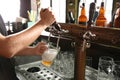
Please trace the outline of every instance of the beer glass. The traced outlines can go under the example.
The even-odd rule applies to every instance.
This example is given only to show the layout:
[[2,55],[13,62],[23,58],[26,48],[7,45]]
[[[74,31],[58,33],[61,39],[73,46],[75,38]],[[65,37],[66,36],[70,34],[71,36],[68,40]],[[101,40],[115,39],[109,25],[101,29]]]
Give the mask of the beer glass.
[[97,80],[113,80],[113,72],[114,66],[114,62],[113,58],[112,58],[108,56],[103,56],[99,58],[98,71]]
[[120,61],[115,61],[114,70],[113,72],[114,76],[114,80],[120,80]]
[[45,66],[50,67],[52,65],[53,61],[56,57],[60,50],[60,47],[56,47],[53,43],[49,43],[47,46],[48,48],[42,55],[42,59],[41,63]]
[[54,71],[58,72],[61,76],[65,76],[63,77],[69,80],[71,80],[74,76],[74,56],[73,52],[69,51],[60,51],[60,53],[59,53],[54,61],[53,65],[51,67]]

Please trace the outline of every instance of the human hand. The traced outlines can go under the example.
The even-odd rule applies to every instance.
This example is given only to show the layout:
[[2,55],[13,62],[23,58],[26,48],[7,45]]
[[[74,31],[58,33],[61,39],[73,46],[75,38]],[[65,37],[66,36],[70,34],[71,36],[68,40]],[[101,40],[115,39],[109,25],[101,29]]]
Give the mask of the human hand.
[[44,8],[46,9],[41,9],[40,14],[40,18],[43,24],[47,26],[49,26],[53,24],[56,20],[55,21],[55,17],[51,10],[48,8]]
[[36,45],[35,49],[36,55],[42,55],[47,49],[46,43],[44,42],[40,42]]

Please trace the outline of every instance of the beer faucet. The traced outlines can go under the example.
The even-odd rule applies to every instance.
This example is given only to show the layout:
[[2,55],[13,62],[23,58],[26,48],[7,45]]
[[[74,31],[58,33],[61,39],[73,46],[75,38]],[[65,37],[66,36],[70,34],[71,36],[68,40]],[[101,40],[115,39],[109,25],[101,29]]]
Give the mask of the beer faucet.
[[[50,33],[48,37],[48,42],[47,40],[48,44],[49,44],[51,36],[51,35],[55,35],[56,36],[57,34],[58,37],[57,42],[57,46],[56,47],[60,46],[59,45],[59,43],[61,35],[62,35],[69,32],[68,30],[65,30],[61,28],[60,24],[55,21],[51,26],[45,29],[45,31],[51,32]],[[46,10],[45,8],[44,11]],[[51,1],[52,1],[53,0],[51,0]]]
[[91,32],[90,30],[92,22],[92,20],[94,12],[95,7],[95,3],[91,3],[90,6],[89,14],[89,18],[87,26],[87,30],[83,35],[82,47],[81,45],[79,45],[76,47],[79,49],[77,54],[76,52],[76,56],[75,63],[76,61],[75,68],[75,80],[85,80],[85,70],[86,66],[85,68],[86,62],[85,63],[86,59],[86,49],[90,47],[91,45],[90,41],[94,39],[92,38],[95,38],[96,35]]
[[62,29],[60,24],[55,21],[51,26],[45,29],[45,31],[47,31],[54,35],[60,35],[70,32],[67,30]]
[[58,37],[57,42],[57,46],[56,47],[60,46],[59,45],[59,43],[61,35],[65,34],[63,33],[68,33],[70,31],[62,29],[60,25],[60,24],[55,21],[48,29],[47,31],[51,33],[49,34],[48,39],[48,44],[50,41],[51,35],[55,35],[56,36],[57,34]]
[[90,48],[91,45],[90,42],[93,38],[94,40],[96,35],[92,33],[90,32],[92,31],[87,31],[83,36],[83,41],[84,39],[83,43],[83,47],[85,51],[85,48]]
[[[60,24],[55,21],[51,26],[45,29],[47,31],[51,33],[55,33],[59,34],[68,33],[70,31],[62,29],[60,25]],[[42,10],[45,11],[47,9]]]

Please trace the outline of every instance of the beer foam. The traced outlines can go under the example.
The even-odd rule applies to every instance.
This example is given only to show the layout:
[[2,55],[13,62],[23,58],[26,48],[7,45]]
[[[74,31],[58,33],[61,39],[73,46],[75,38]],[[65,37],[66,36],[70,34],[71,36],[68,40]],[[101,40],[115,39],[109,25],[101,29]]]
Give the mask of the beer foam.
[[46,51],[45,52],[42,56],[42,60],[45,61],[52,61],[56,56],[58,52],[58,50],[56,49],[49,49]]

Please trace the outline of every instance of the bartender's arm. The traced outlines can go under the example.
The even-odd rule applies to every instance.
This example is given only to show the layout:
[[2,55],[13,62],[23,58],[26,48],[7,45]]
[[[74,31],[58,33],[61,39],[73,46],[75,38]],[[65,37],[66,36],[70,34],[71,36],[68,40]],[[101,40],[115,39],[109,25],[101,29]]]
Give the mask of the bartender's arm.
[[[9,58],[14,57],[12,56],[19,54],[17,55],[21,55],[24,54],[24,56],[26,51],[26,55],[32,55],[32,50],[34,49],[38,49],[37,47],[35,48],[31,48],[27,46],[29,45],[33,42],[40,36],[41,32],[49,26],[54,22],[55,22],[55,18],[51,11],[48,9],[47,8],[44,12],[43,8],[40,12],[40,20],[36,22],[33,26],[18,33],[13,34],[8,36],[2,36],[4,35],[0,34],[0,56],[3,56]],[[33,54],[35,54],[34,51]],[[30,52],[31,50],[31,54]],[[44,52],[44,49],[43,50]]]
[[23,55],[36,55],[41,56],[47,48],[46,45],[46,43],[44,42],[40,42],[35,46],[28,46],[17,53],[16,55],[20,55],[18,56]]

